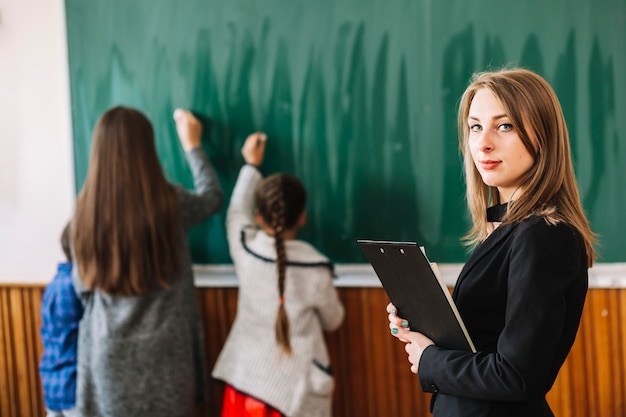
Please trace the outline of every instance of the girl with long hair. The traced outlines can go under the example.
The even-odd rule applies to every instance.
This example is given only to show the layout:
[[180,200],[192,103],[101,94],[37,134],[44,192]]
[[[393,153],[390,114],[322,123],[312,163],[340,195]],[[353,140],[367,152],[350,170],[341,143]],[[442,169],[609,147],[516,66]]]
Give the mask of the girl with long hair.
[[175,113],[176,128],[194,179],[195,191],[188,191],[167,181],[157,156],[151,123],[143,114],[132,108],[114,107],[103,114],[94,129],[90,164],[85,183],[78,197],[72,227],[72,243],[76,261],[74,284],[85,305],[85,312],[79,328],[78,358],[77,407],[81,416],[115,417],[124,416],[194,416],[196,402],[206,400],[207,380],[202,328],[196,300],[187,235],[189,229],[220,210],[223,202],[223,194],[216,175],[201,145],[201,123],[188,111],[179,109]]

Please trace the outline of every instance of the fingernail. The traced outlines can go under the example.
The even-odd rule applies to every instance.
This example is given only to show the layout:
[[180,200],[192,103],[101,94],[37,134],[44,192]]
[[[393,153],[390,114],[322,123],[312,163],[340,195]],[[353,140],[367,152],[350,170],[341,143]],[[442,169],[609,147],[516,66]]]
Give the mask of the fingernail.
[[395,335],[396,334],[397,334],[399,330],[397,329],[399,328],[392,328],[391,331],[391,333]]
[[391,310],[391,314],[396,314],[397,312],[395,308],[392,308]]
[[404,320],[404,322],[403,320],[401,324],[402,326],[403,327],[408,327],[409,325],[408,321]]

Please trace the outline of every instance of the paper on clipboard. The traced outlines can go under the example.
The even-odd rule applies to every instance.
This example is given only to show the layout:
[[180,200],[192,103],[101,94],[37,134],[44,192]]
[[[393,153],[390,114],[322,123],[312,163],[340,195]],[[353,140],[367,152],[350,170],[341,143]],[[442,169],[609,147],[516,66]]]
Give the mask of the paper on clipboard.
[[430,263],[416,242],[399,242],[364,240],[357,241],[367,257],[391,301],[398,310],[398,315],[408,321],[411,330],[418,331],[429,337],[440,347],[477,352],[445,283],[438,272],[438,268]]

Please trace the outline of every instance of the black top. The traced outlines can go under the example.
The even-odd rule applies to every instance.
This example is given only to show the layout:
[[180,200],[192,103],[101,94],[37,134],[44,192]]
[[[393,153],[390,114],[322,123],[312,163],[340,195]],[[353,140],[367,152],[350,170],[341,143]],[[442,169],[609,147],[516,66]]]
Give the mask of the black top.
[[563,223],[551,226],[541,217],[533,216],[521,222],[498,227],[473,253],[461,272],[454,290],[453,297],[477,350],[477,354],[430,345],[422,355],[419,368],[419,378],[423,390],[437,394],[433,402],[434,417],[493,416],[522,416],[545,417],[553,415],[545,399],[575,339],[588,286],[587,259],[583,238],[573,226]]

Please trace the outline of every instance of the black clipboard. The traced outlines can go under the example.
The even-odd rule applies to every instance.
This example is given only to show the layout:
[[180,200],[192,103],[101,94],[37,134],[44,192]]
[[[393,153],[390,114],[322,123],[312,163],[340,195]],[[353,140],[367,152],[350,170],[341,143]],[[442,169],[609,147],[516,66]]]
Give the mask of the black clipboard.
[[424,334],[441,347],[477,352],[445,283],[434,270],[426,256],[416,242],[399,242],[364,240],[357,241],[367,257],[384,288],[390,300],[398,310],[398,315],[408,321],[410,329]]

